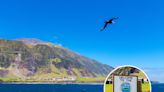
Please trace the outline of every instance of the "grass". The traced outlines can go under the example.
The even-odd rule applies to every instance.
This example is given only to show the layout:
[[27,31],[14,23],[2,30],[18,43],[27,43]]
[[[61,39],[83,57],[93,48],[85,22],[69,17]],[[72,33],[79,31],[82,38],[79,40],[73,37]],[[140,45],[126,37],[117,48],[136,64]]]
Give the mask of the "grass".
[[18,78],[14,78],[7,77],[3,78],[0,78],[0,82],[17,82],[22,81],[22,80]]
[[[7,82],[5,83],[10,82],[50,82],[52,81],[46,80],[39,80],[36,78],[24,79],[14,78],[6,77],[4,78],[0,78],[0,82]],[[104,78],[79,78],[81,77],[77,78],[78,79],[74,82],[81,83],[93,83],[91,82],[95,83],[93,82],[100,83],[101,81],[101,84],[103,80],[104,82]],[[44,75],[41,76],[41,77],[42,78]],[[37,77],[39,76],[34,76]],[[44,78],[45,78],[45,77],[44,76]]]
[[76,81],[79,82],[102,82],[106,79],[103,77],[94,78],[82,77],[84,78],[78,77]]

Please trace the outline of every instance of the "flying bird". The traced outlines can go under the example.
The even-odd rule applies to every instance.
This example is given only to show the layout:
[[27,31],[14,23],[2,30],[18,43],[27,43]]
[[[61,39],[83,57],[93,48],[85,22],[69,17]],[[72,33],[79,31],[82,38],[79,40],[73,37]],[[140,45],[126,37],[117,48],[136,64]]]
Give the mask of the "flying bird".
[[111,20],[105,21],[104,27],[99,31],[103,31],[107,26],[108,25],[115,23],[114,20],[118,19],[120,17],[115,17],[113,18],[109,19]]

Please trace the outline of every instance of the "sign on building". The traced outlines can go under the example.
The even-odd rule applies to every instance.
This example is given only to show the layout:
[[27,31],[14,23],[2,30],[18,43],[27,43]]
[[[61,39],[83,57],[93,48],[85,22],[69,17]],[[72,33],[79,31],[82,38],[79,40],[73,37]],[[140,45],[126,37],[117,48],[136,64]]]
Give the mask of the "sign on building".
[[138,77],[136,76],[113,76],[113,92],[137,92],[137,85]]

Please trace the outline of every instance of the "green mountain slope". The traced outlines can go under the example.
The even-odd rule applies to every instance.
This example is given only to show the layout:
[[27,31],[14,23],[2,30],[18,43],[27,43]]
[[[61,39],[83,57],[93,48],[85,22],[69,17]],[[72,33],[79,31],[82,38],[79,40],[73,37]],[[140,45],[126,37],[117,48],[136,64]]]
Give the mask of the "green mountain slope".
[[100,63],[95,60],[87,58],[87,57],[80,55],[63,47],[50,43],[41,41],[36,39],[27,39],[23,38],[25,39],[11,40],[0,39],[0,76],[1,80],[5,79],[9,81],[32,81],[36,80],[41,81],[45,80],[48,81],[57,80],[55,79],[61,80],[72,78],[78,79],[81,78],[98,78],[105,77],[113,68],[107,65],[103,64]]

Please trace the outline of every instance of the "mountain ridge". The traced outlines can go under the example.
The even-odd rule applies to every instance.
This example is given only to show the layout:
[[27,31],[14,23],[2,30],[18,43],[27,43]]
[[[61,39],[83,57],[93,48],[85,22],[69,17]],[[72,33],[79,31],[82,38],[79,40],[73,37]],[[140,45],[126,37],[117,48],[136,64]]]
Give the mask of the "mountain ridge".
[[34,45],[41,44],[48,45],[53,43],[46,42],[39,39],[33,38],[18,38],[20,39],[15,39],[15,41],[20,41],[28,45]]
[[[21,78],[21,80],[27,80],[27,78],[31,77],[31,79],[36,79],[45,80],[47,78],[51,79],[59,77],[66,77],[68,76],[84,78],[88,77],[89,78],[104,77],[114,68],[105,64],[101,64],[101,63],[97,61],[81,55],[63,47],[57,46],[51,43],[35,39],[25,39],[25,37],[22,41],[22,39],[14,40],[8,40],[0,39],[0,52],[4,52],[6,53],[1,54],[0,55],[0,77],[4,77],[2,78],[8,77],[17,78],[15,79]],[[13,54],[7,53],[6,52],[10,52],[14,53],[15,51],[20,52],[21,52],[21,54],[17,53],[18,54]],[[21,60],[16,56],[18,56],[21,55]]]

